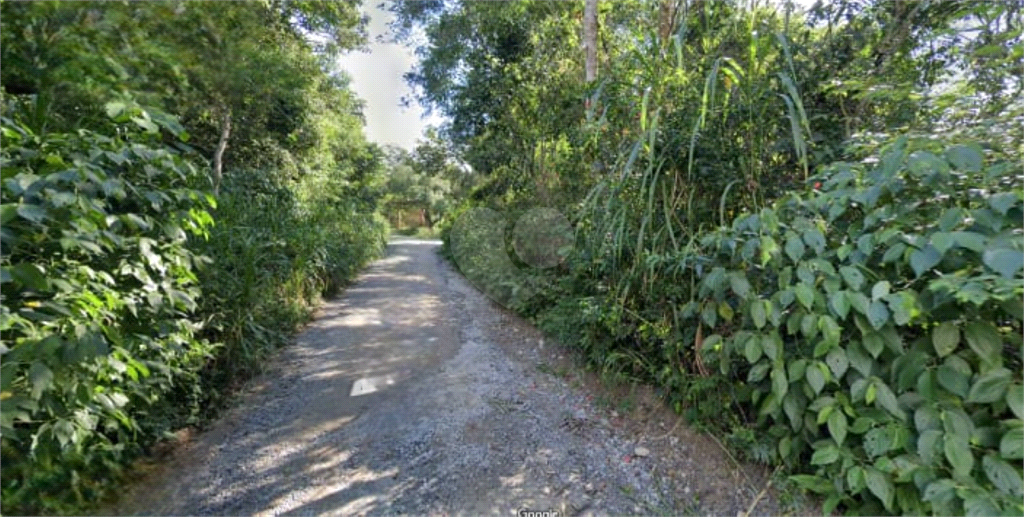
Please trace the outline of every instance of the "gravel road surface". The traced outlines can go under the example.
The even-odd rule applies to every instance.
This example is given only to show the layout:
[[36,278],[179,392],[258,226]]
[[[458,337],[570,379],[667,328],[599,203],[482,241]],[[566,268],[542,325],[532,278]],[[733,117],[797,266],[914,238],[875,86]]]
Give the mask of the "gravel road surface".
[[154,472],[130,486],[110,513],[161,515],[352,515],[373,514],[516,515],[521,511],[558,511],[547,515],[739,515],[753,507],[753,514],[779,514],[762,468],[747,466],[738,469],[710,439],[678,425],[664,407],[618,411],[613,404],[598,404],[582,373],[563,368],[561,376],[537,365],[565,357],[558,347],[548,345],[534,328],[484,297],[438,256],[439,241],[391,240],[386,257],[372,264],[339,298],[324,303],[317,317],[261,376],[247,386],[236,405],[208,430],[180,446]]

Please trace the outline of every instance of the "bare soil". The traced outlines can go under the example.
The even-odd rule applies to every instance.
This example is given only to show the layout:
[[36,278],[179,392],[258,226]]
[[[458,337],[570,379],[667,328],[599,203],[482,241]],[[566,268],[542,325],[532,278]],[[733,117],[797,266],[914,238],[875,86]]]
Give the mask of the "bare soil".
[[736,463],[714,439],[688,428],[646,387],[611,385],[583,368],[570,349],[550,342],[529,323],[487,299],[437,255],[438,242],[396,238],[389,245],[387,257],[372,264],[343,295],[324,304],[316,319],[276,358],[266,373],[244,387],[237,404],[206,431],[183,430],[159,458],[138,466],[136,480],[104,514],[133,515],[353,515],[408,514],[455,515],[517,515],[521,510],[558,512],[557,516],[588,515],[776,515],[783,512],[762,466]]

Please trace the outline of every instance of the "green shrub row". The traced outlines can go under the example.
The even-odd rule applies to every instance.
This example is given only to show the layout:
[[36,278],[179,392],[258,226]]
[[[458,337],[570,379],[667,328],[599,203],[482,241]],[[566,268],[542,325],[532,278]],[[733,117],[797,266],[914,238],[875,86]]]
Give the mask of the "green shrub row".
[[[521,269],[497,268],[466,272],[500,293],[529,286],[542,292],[512,305],[564,342],[578,346],[597,368],[653,381],[690,420],[722,432],[751,459],[787,466],[793,483],[823,496],[825,510],[856,514],[1016,515],[1022,513],[1022,328],[1024,285],[1024,178],[1013,162],[986,157],[981,147],[897,139],[867,163],[832,163],[803,191],[788,194],[758,212],[741,215],[718,229],[699,232],[666,253],[630,248],[638,230],[615,218],[615,208],[586,208],[578,217],[578,247],[565,269],[528,274]],[[602,227],[601,216],[609,214],[614,224]],[[659,219],[651,218],[650,231],[658,232]]]
[[[264,359],[307,319],[319,296],[336,292],[369,260],[382,252],[387,229],[384,220],[351,196],[300,197],[301,185],[268,186],[257,181],[229,181],[216,201],[202,186],[210,182],[188,157],[162,143],[159,131],[180,135],[180,126],[169,117],[153,116],[142,109],[117,105],[109,109],[123,129],[116,139],[89,131],[37,134],[13,118],[2,118],[2,178],[0,284],[0,430],[3,460],[2,494],[3,514],[60,514],[80,512],[91,507],[122,480],[125,465],[175,428],[201,423],[223,405],[232,388],[262,367]],[[260,177],[235,173],[232,178]]]
[[[701,349],[708,368],[735,384],[736,402],[757,410],[756,424],[772,438],[771,457],[802,473],[791,478],[800,485],[824,496],[826,513],[841,505],[850,514],[1018,515],[1024,510],[1022,477],[1024,393],[1021,382],[1024,245],[1024,197],[1019,169],[1007,162],[985,165],[981,148],[965,145],[910,151],[905,138],[888,145],[875,165],[836,163],[824,170],[815,192],[788,195],[758,213],[740,216],[729,227],[705,234],[699,243],[710,264],[700,276],[697,299],[682,306],[682,316],[704,328]],[[684,267],[696,267],[694,257],[686,257]]]

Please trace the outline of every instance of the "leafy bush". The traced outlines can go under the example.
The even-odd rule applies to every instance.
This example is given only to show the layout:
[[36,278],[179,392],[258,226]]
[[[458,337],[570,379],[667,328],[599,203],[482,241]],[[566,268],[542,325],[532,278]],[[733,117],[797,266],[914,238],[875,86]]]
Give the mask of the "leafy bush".
[[[94,496],[96,481],[114,474],[117,463],[160,435],[195,404],[196,373],[215,347],[195,335],[198,326],[192,317],[199,292],[193,268],[204,259],[186,246],[188,235],[203,237],[213,221],[207,211],[213,198],[188,186],[198,171],[183,157],[160,144],[148,113],[113,105],[121,124],[133,119],[152,133],[128,132],[125,138],[113,138],[91,132],[36,134],[16,120],[2,118],[2,251],[0,277],[2,308],[0,386],[0,424],[4,459],[3,496],[4,512],[62,512],[67,502],[42,495],[69,488],[79,502]],[[165,397],[178,386],[190,399],[168,403]],[[165,130],[176,130],[175,124],[158,119]]]
[[729,227],[703,235],[700,245],[716,265],[701,274],[697,299],[683,307],[684,316],[704,328],[703,352],[710,367],[736,384],[740,404],[756,407],[758,427],[766,429],[775,446],[770,455],[805,473],[791,477],[798,484],[824,496],[826,513],[841,505],[849,514],[926,514],[1019,515],[1024,509],[1021,471],[1024,401],[1022,383],[1022,306],[1024,257],[1022,176],[1011,162],[985,164],[980,147],[958,144],[939,152],[932,143],[915,150],[902,138],[888,146],[875,165],[837,163],[827,168],[816,184],[820,189],[803,196],[795,192],[759,212],[738,217]]

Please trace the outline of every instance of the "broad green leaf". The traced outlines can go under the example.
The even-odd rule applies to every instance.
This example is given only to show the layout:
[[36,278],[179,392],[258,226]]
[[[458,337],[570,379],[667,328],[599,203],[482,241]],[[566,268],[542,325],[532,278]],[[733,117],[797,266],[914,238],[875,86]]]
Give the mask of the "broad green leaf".
[[14,281],[29,289],[33,290],[42,291],[48,289],[49,283],[45,274],[37,265],[29,263],[20,263],[12,266],[8,269],[9,273]]
[[794,234],[792,237],[788,238],[784,250],[794,263],[798,263],[805,253],[805,248],[804,244],[800,238]]
[[840,411],[834,411],[829,417],[827,421],[829,432],[839,446],[842,446],[843,443],[847,434],[847,425],[848,423],[845,415]]
[[947,159],[957,170],[971,173],[980,172],[983,161],[983,155],[979,147],[971,143],[971,145],[955,145],[947,149],[945,155]]
[[895,488],[892,480],[890,476],[872,467],[867,467],[865,474],[865,480],[868,488],[883,504],[887,511],[893,511],[893,502],[895,494]]
[[876,378],[872,385],[877,387],[877,400],[880,406],[902,421],[906,421],[906,413],[900,408],[894,393],[884,382]]
[[864,276],[857,268],[849,266],[842,266],[839,270],[842,277],[850,288],[856,291],[860,289],[864,282]]
[[840,451],[836,445],[830,443],[819,449],[814,452],[811,459],[811,465],[825,465],[833,463],[839,459]]
[[1019,200],[1018,194],[1013,192],[1004,192],[991,195],[988,200],[990,206],[1001,215],[1005,215]]
[[984,456],[982,460],[982,465],[987,477],[997,489],[1011,496],[1020,499],[1024,493],[1024,480],[1016,469],[998,457],[993,452]]
[[871,357],[867,354],[859,344],[852,344],[846,347],[846,354],[850,364],[853,368],[863,376],[870,376],[874,362]]
[[871,297],[872,301],[876,301],[881,299],[887,296],[890,292],[891,284],[887,281],[879,281],[872,286]]
[[825,360],[832,372],[834,378],[841,379],[849,367],[849,361],[847,358],[846,352],[841,348],[837,348],[830,351],[826,357]]
[[814,292],[812,286],[802,282],[796,285],[794,289],[797,300],[808,310],[812,308],[814,299]]
[[816,366],[812,365],[811,367],[806,368],[806,379],[815,394],[816,395],[820,393],[825,384],[825,378],[821,371]]
[[28,376],[32,386],[32,398],[38,400],[44,391],[50,388],[53,382],[53,372],[44,364],[40,362],[33,362],[29,370]]
[[954,241],[958,246],[980,253],[984,251],[988,245],[988,238],[982,234],[968,231],[957,231],[952,233]]
[[780,353],[781,343],[777,342],[775,334],[768,334],[763,336],[762,337],[762,348],[766,356],[772,361],[776,361],[781,357]]
[[1012,374],[1009,370],[1001,367],[989,371],[981,376],[974,384],[968,393],[967,402],[974,403],[988,404],[994,402],[1003,398],[1007,387],[1010,383]]
[[927,245],[923,249],[912,252],[910,256],[910,264],[917,277],[921,276],[926,272],[930,270],[941,261],[942,256],[935,247],[931,245]]
[[847,297],[847,291],[838,291],[831,296],[829,302],[833,313],[837,315],[840,320],[844,320],[848,315],[850,308],[850,303]]
[[941,456],[943,450],[940,446],[942,439],[942,432],[935,429],[927,429],[919,434],[917,444],[917,453],[926,465],[935,465]]
[[870,309],[870,300],[864,294],[860,292],[848,291],[848,298],[851,303],[852,308],[861,314],[867,316]]
[[854,494],[858,493],[866,487],[864,469],[859,466],[854,466],[846,471],[846,481],[850,492]]
[[914,417],[915,427],[918,432],[934,429],[937,430],[942,428],[942,423],[940,414],[935,408],[927,405],[922,405],[916,409]]
[[783,400],[788,391],[788,381],[786,377],[786,373],[784,369],[780,367],[776,367],[771,370],[772,394],[779,400]]
[[955,322],[947,321],[932,329],[932,342],[936,352],[940,358],[948,355],[954,351],[959,343],[960,339],[960,332],[958,327]]
[[966,340],[973,351],[978,354],[982,361],[993,367],[1001,364],[1001,355],[1002,341],[998,331],[991,323],[980,321],[974,321],[967,324],[964,333]]
[[826,245],[826,242],[823,234],[818,230],[813,228],[803,232],[803,239],[807,245],[819,255],[823,253]]
[[17,214],[27,220],[36,223],[40,223],[47,218],[47,211],[41,206],[33,204],[23,204],[18,205],[17,210]]
[[870,304],[866,315],[870,323],[875,330],[881,329],[888,321],[890,317],[889,311],[885,304],[881,301],[875,301]]
[[969,389],[969,382],[970,376],[959,371],[949,364],[941,364],[937,370],[937,378],[939,385],[952,393],[961,397],[966,397]]
[[718,309],[718,313],[721,318],[727,322],[731,322],[734,316],[734,312],[731,306],[726,302],[724,301],[719,304]]
[[964,515],[967,517],[989,517],[1000,514],[990,495],[979,491],[972,491],[964,499],[963,503],[964,509]]
[[756,363],[762,356],[762,350],[760,340],[757,336],[753,336],[747,340],[744,349],[744,354],[749,363],[752,364]]
[[983,260],[984,264],[1004,277],[1011,280],[1022,269],[1024,269],[1024,252],[1017,250],[1006,248],[1001,249],[987,250],[983,253]]
[[1015,460],[1024,459],[1024,428],[1018,427],[1006,432],[1001,439],[1000,444],[1000,454],[1004,459]]
[[746,298],[750,291],[751,286],[745,275],[740,272],[733,272],[730,276],[730,286],[734,293],[741,298]]
[[767,321],[767,319],[764,305],[761,300],[753,300],[750,304],[750,314],[756,328],[760,329],[764,327]]
[[930,483],[926,488],[924,493],[922,499],[926,501],[938,504],[944,504],[952,501],[956,496],[956,483],[951,479],[940,479]]
[[1024,419],[1024,386],[1018,383],[1014,383],[1007,388],[1006,400],[1007,405],[1018,419]]
[[953,467],[954,477],[967,480],[974,465],[974,458],[968,442],[968,436],[953,435],[947,434],[944,440],[944,453],[951,466]]
[[955,243],[954,235],[950,232],[937,232],[931,235],[930,241],[931,245],[938,251],[940,255],[944,255]]
[[881,335],[873,332],[864,336],[863,343],[864,347],[873,358],[877,359],[883,350],[884,348],[884,341]]

